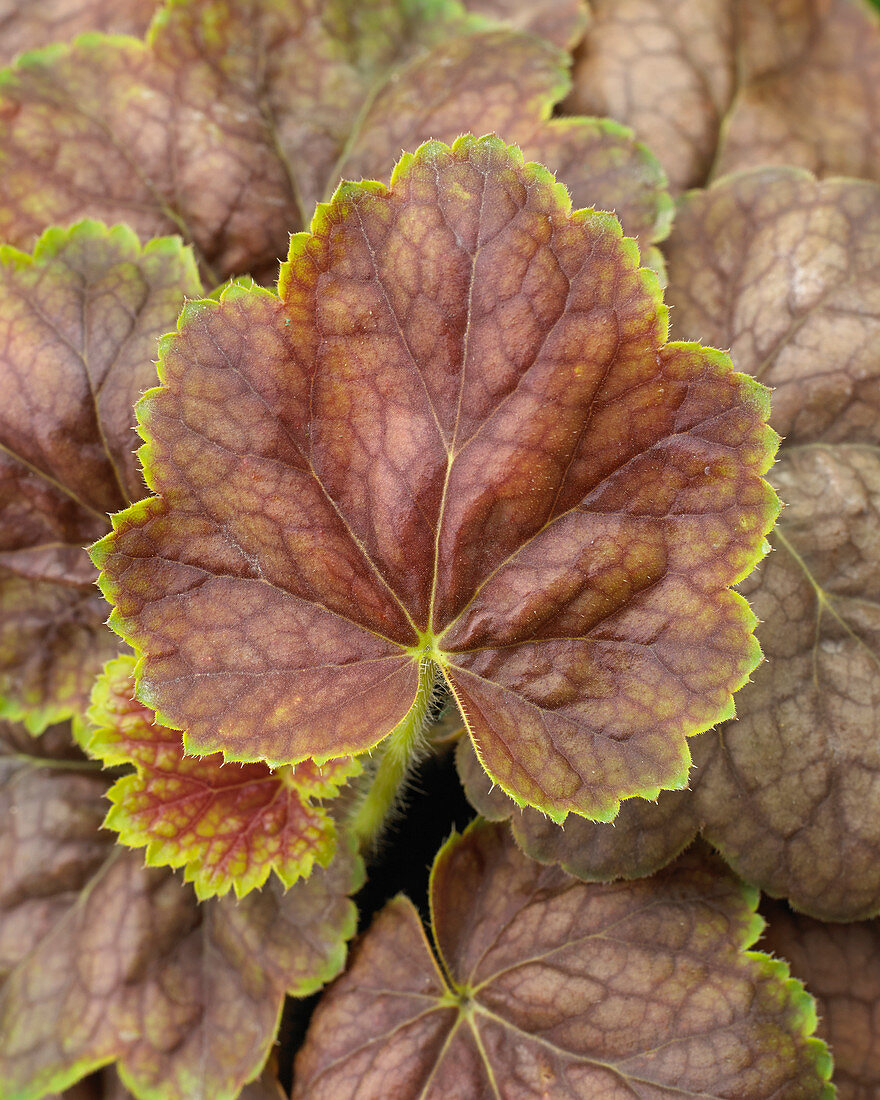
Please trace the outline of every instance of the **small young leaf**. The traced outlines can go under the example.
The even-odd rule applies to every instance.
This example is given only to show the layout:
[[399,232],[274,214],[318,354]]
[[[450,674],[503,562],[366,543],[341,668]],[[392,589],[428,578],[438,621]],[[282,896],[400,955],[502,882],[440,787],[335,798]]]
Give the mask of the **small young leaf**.
[[664,177],[655,158],[619,125],[587,120],[550,120],[553,105],[567,90],[566,56],[546,42],[511,30],[487,29],[454,0],[224,0],[210,5],[186,0],[167,5],[154,22],[147,44],[125,37],[87,35],[71,45],[28,54],[0,78],[0,238],[27,246],[46,225],[86,216],[128,221],[145,239],[161,232],[183,232],[216,282],[225,275],[250,271],[264,275],[286,249],[290,229],[305,228],[314,203],[331,195],[342,175],[387,179],[402,148],[412,148],[431,136],[451,141],[464,131],[497,129],[524,146],[527,155],[566,170],[577,201],[617,210],[629,233],[639,234],[645,247],[666,235],[672,214]]
[[377,183],[342,185],[333,203],[318,210],[311,233],[294,236],[279,295],[235,287],[218,302],[193,303],[162,347],[161,386],[139,404],[147,480],[159,495],[115,517],[115,532],[92,549],[117,630],[145,654],[139,695],[169,725],[185,729],[189,750],[275,764],[350,755],[369,749],[407,718],[426,661],[438,664],[460,703],[486,770],[513,796],[556,816],[613,817],[620,798],[685,784],[689,763],[685,738],[731,714],[732,697],[759,660],[747,604],[725,588],[751,571],[779,505],[761,476],[771,461],[777,438],[766,426],[767,391],[733,370],[725,355],[693,344],[666,344],[666,314],[654,274],[638,268],[638,252],[610,215],[570,211],[567,195],[547,172],[498,140],[464,137],[451,149],[435,141],[400,162],[390,192]]
[[8,65],[21,53],[54,43],[66,41],[85,31],[100,31],[141,36],[146,30],[162,0],[5,0],[0,6],[0,65]]
[[335,975],[344,964],[345,942],[355,929],[355,909],[346,896],[362,881],[358,861],[342,849],[331,864],[284,893],[275,882],[239,901],[228,898],[201,903],[170,871],[144,868],[139,854],[116,848],[80,894],[73,893],[64,912],[20,960],[0,987],[0,1096],[17,1100],[40,1100],[49,1090],[60,1090],[106,1062],[118,1061],[123,1082],[142,1100],[234,1100],[264,1064],[276,1031],[285,992],[306,996]]
[[791,965],[792,973],[806,983],[808,989],[816,997],[819,1014],[818,1034],[829,1043],[834,1059],[834,1082],[839,1100],[874,1100],[880,1093],[880,922],[875,920],[844,925],[821,922],[793,913],[781,904],[764,902],[761,909],[768,921],[761,943],[762,948],[784,957]]
[[573,69],[574,89],[567,104],[572,110],[615,117],[628,125],[660,155],[674,191],[701,185],[724,172],[764,164],[796,164],[825,175],[852,175],[880,179],[880,159],[875,138],[880,118],[880,32],[877,14],[866,0],[798,0],[785,4],[763,0],[592,0],[593,19]]
[[107,792],[113,805],[104,824],[118,831],[122,844],[147,848],[146,863],[151,866],[184,867],[184,879],[192,883],[200,900],[232,890],[240,897],[263,885],[273,870],[288,888],[298,879],[308,877],[315,863],[327,867],[336,849],[336,828],[330,816],[311,800],[334,797],[348,780],[361,772],[361,763],[348,757],[334,760],[319,768],[311,760],[274,773],[263,764],[223,765],[222,756],[185,757],[180,732],[165,728],[134,697],[134,658],[121,657],[109,664],[96,686],[89,718],[97,728],[88,744],[88,752],[108,765],[135,764],[135,774],[121,777]]
[[295,1100],[398,1100],[535,1096],[548,1100],[678,1094],[757,1100],[777,1095],[830,1097],[830,1061],[823,1043],[809,1037],[816,1023],[813,1001],[780,963],[748,950],[763,923],[754,914],[758,894],[734,880],[718,863],[693,854],[653,880],[604,887],[583,885],[557,869],[546,869],[521,855],[499,825],[478,824],[446,844],[437,857],[431,877],[432,926],[439,959],[435,959],[414,906],[402,895],[388,904],[354,952],[349,970],[323,995],[295,1067]]
[[0,715],[24,719],[34,733],[55,721],[84,713],[95,676],[120,647],[103,625],[109,610],[94,588],[95,574],[82,547],[109,528],[107,513],[143,496],[145,489],[134,454],[133,402],[155,379],[155,344],[158,336],[172,327],[185,297],[202,293],[192,255],[177,239],[161,238],[141,248],[132,230],[85,221],[69,230],[47,230],[31,255],[0,247],[0,384],[4,397],[0,410]]

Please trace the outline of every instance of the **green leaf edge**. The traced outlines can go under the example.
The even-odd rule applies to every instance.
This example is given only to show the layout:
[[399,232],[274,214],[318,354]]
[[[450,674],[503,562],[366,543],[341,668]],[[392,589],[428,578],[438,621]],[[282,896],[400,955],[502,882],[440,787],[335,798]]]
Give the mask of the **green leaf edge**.
[[[93,1072],[114,1064],[125,1087],[139,1100],[191,1100],[197,1092],[170,1090],[161,1085],[155,1088],[144,1088],[138,1085],[134,1076],[128,1069],[124,1054],[91,1059],[83,1058],[52,1074],[39,1078],[35,1084],[8,1094],[0,1080],[0,1100],[42,1100],[49,1092],[59,1092],[71,1086]],[[341,973],[345,966],[351,941],[357,932],[358,911],[351,896],[361,888],[366,880],[365,864],[352,840],[346,843],[353,863],[346,906],[347,913],[341,927],[341,934],[325,965],[310,979],[304,979],[286,990],[286,995],[297,998],[305,998],[317,992]],[[259,1077],[275,1042],[281,1022],[284,1008],[284,997],[281,997],[274,1027],[268,1032],[265,1047],[252,1074],[242,1083],[212,1096],[210,1100],[237,1100],[242,1088]],[[106,862],[78,895],[77,904],[91,891]]]
[[[653,232],[645,245],[657,245],[669,236],[676,211],[676,201],[669,191],[668,176],[660,161],[649,146],[638,139],[633,129],[611,118],[588,115],[566,115],[554,117],[554,113],[571,90],[573,83],[570,71],[573,61],[570,50],[559,47],[535,34],[491,17],[469,11],[460,0],[403,0],[408,19],[419,18],[424,26],[444,27],[433,40],[426,40],[423,49],[404,65],[392,66],[381,75],[377,85],[368,90],[365,103],[370,104],[377,92],[387,85],[393,72],[398,76],[419,63],[444,41],[492,32],[540,44],[553,60],[557,73],[555,83],[547,91],[537,120],[557,130],[588,126],[631,143],[655,181],[655,207]],[[19,74],[32,70],[49,70],[61,60],[72,56],[78,51],[95,51],[109,48],[156,56],[156,47],[176,8],[191,7],[191,0],[166,0],[156,11],[144,38],[127,34],[87,31],[64,43],[55,43],[25,51],[0,71],[0,94],[16,85]],[[645,248],[651,254],[650,265],[662,274],[665,264],[660,250]],[[580,35],[589,23],[589,14],[582,12]]]
[[[653,301],[662,332],[664,348],[700,351],[713,364],[732,376],[764,423],[761,461],[755,464],[755,475],[762,478],[773,465],[782,438],[768,423],[771,404],[771,389],[747,374],[735,370],[729,353],[694,341],[669,341],[669,308],[665,302],[658,272],[650,267],[641,267],[638,244],[634,238],[625,236],[617,216],[590,208],[572,210],[572,199],[566,187],[545,166],[532,162],[525,163],[520,146],[506,143],[495,135],[485,135],[479,139],[467,134],[461,136],[450,147],[437,140],[425,142],[413,153],[405,153],[395,167],[390,186],[405,175],[413,160],[424,155],[426,150],[442,155],[459,149],[487,144],[506,149],[514,164],[532,172],[533,178],[550,187],[565,213],[574,221],[592,217],[613,233],[623,244],[623,258],[634,264],[642,281],[644,292]],[[533,807],[561,827],[570,813],[588,820],[606,823],[617,817],[622,801],[633,796],[655,802],[662,790],[682,790],[688,787],[692,759],[686,739],[704,732],[736,716],[734,696],[748,681],[765,656],[754,632],[759,623],[745,597],[730,589],[749,575],[771,549],[766,537],[772,530],[782,506],[777,493],[766,480],[762,480],[765,515],[759,530],[761,541],[740,572],[724,586],[739,607],[750,638],[748,654],[727,698],[705,722],[685,733],[677,770],[667,781],[669,785],[648,787],[608,801],[605,807],[590,815],[574,809],[555,809],[530,803],[513,792],[486,765],[462,707],[459,709],[479,762],[490,779],[520,808]],[[279,286],[282,296],[287,267],[294,256],[294,239],[301,251],[316,229],[329,223],[329,207],[337,202],[357,198],[359,184],[342,181],[330,204],[320,204],[309,232],[291,236],[291,249],[287,264],[282,265]],[[443,675],[456,703],[460,702],[451,681]],[[389,190],[379,183],[375,188],[379,194]],[[437,661],[445,674],[446,659]],[[438,648],[442,641],[442,633],[437,639]]]
[[71,721],[73,736],[79,742],[88,735],[88,724],[82,712],[70,705],[48,704],[32,707],[14,701],[5,696],[0,696],[0,719],[21,724],[35,738],[43,734],[50,726],[67,721]]
[[[0,243],[0,266],[17,271],[33,267],[41,262],[55,259],[63,247],[71,243],[105,241],[118,244],[134,253],[135,259],[155,254],[164,255],[180,263],[182,277],[197,287],[202,285],[192,247],[178,235],[163,235],[142,243],[134,230],[124,223],[109,224],[94,218],[84,218],[67,227],[50,225],[36,240],[31,251]],[[50,701],[39,705],[29,705],[0,692],[0,719],[21,723],[36,738],[51,725],[69,720],[72,724],[74,738],[82,745],[88,740],[90,729],[86,716],[88,708],[79,709],[72,704],[58,704]],[[30,54],[57,53],[63,47],[51,46]],[[0,91],[4,74],[0,71]],[[19,62],[31,55],[23,54]]]
[[326,869],[336,855],[338,831],[332,817],[319,803],[331,794],[306,796],[302,799],[323,818],[325,831],[319,844],[305,855],[296,868],[287,868],[272,861],[259,864],[242,875],[221,874],[204,866],[200,857],[174,849],[171,841],[155,835],[137,824],[127,811],[126,803],[132,792],[139,789],[145,778],[144,771],[108,738],[114,732],[105,719],[106,703],[110,693],[109,680],[118,671],[125,670],[128,675],[137,663],[132,655],[124,654],[106,663],[96,680],[88,713],[90,735],[80,744],[90,757],[101,762],[102,768],[124,766],[134,767],[133,772],[117,778],[104,795],[112,803],[101,826],[119,834],[117,842],[131,849],[145,848],[145,865],[151,867],[169,867],[175,870],[182,869],[184,881],[192,885],[199,901],[226,896],[232,890],[239,899],[256,889],[260,889],[274,872],[288,890],[298,881],[308,879],[317,865]]
[[[734,942],[739,954],[754,965],[756,976],[767,978],[777,986],[781,996],[781,1004],[787,1008],[793,1025],[791,1032],[794,1038],[802,1040],[809,1062],[814,1067],[822,1089],[815,1100],[834,1100],[837,1091],[831,1081],[833,1070],[833,1057],[826,1042],[814,1035],[819,1022],[816,1002],[802,981],[791,976],[789,962],[762,951],[750,950],[764,932],[766,921],[757,911],[761,896],[761,891],[733,874],[743,906],[743,915],[749,914],[748,920],[740,922],[741,934]],[[472,832],[497,825],[477,815],[460,834],[455,828],[438,850],[430,871],[428,892],[432,953],[439,964],[446,984],[458,994],[464,992],[463,988],[453,981],[450,967],[442,952],[436,933],[435,906],[435,880],[440,864],[450,856],[455,847]],[[601,888],[606,882],[584,883]],[[522,859],[532,859],[519,849]]]
[[[329,202],[318,204],[308,230],[291,235],[288,259],[281,265],[277,292],[257,286],[246,280],[230,281],[217,296],[188,302],[180,313],[176,331],[159,340],[158,372],[160,385],[145,392],[135,407],[139,434],[145,442],[138,450],[148,488],[156,492],[151,469],[152,446],[149,436],[149,406],[164,381],[164,362],[170,346],[189,321],[225,302],[263,294],[275,303],[284,298],[293,264],[305,257],[310,241],[331,225],[334,212],[364,198],[385,196],[418,164],[431,163],[432,158],[485,148],[506,153],[512,166],[528,171],[533,179],[549,188],[563,213],[574,220],[595,220],[622,242],[622,258],[636,268],[646,294],[654,303],[665,348],[699,349],[716,365],[732,375],[765,421],[770,408],[770,389],[749,376],[734,370],[728,353],[692,342],[668,342],[669,310],[665,303],[656,271],[639,266],[640,254],[636,240],[625,236],[615,215],[589,208],[572,211],[572,199],[566,187],[543,165],[525,161],[521,149],[490,133],[479,138],[465,133],[450,146],[435,139],[422,143],[415,152],[404,153],[395,167],[388,186],[377,180],[341,181]],[[141,525],[151,511],[162,507],[162,497],[153,495],[110,517],[113,531],[90,547],[90,557],[101,573],[97,584],[113,608],[107,624],[136,651],[135,697],[155,711],[157,720],[170,729],[183,729],[161,711],[143,679],[147,655],[134,640],[131,627],[115,606],[117,586],[103,573],[103,566],[111,552],[116,531],[130,524]],[[735,716],[733,693],[746,683],[764,655],[753,632],[758,622],[744,597],[731,591],[731,598],[740,605],[743,623],[750,637],[749,651],[729,696],[703,723],[683,735],[676,771],[664,781],[670,786],[652,786],[623,796],[656,799],[662,789],[680,790],[687,787],[692,760],[686,739]],[[763,482],[766,514],[760,532],[762,539],[739,577],[731,580],[726,589],[748,575],[767,551],[766,535],[772,528],[781,504],[769,483]],[[761,459],[756,465],[756,476],[762,476],[772,465],[781,437],[765,424]],[[274,768],[292,762],[243,753],[228,753],[218,746],[226,762],[263,762]],[[610,821],[618,814],[621,798],[612,799],[591,820]],[[488,776],[519,806],[531,805],[512,792],[486,767],[475,744],[477,755]],[[534,806],[561,825],[570,812],[586,817],[581,811]],[[204,750],[193,746],[184,729],[185,750],[197,756]],[[388,730],[373,743],[373,749],[394,731]],[[333,757],[314,758],[319,764]],[[441,668],[450,663],[441,657]]]
[[669,237],[679,204],[669,191],[668,174],[657,156],[647,144],[639,139],[633,128],[610,117],[588,115],[554,116],[555,104],[561,101],[571,89],[572,83],[570,76],[554,104],[550,103],[542,114],[542,122],[553,124],[555,130],[595,128],[603,133],[631,143],[656,181],[655,202],[656,206],[654,230],[649,239],[643,242],[642,255],[643,261],[646,253],[657,252],[645,266],[662,279],[665,274],[665,262],[661,253],[651,247],[659,244]]

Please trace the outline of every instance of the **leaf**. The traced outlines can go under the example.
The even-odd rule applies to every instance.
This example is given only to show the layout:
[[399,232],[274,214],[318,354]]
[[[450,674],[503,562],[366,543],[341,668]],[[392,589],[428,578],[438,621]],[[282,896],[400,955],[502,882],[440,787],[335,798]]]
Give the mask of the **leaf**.
[[759,633],[769,661],[739,698],[740,723],[728,727],[698,790],[706,835],[730,857],[739,872],[775,896],[786,895],[797,908],[831,919],[852,919],[880,912],[880,836],[874,778],[880,695],[880,578],[876,550],[880,523],[880,365],[875,352],[880,329],[875,238],[880,231],[880,189],[875,184],[835,180],[820,183],[793,169],[769,169],[739,175],[685,200],[670,251],[670,295],[681,335],[698,331],[731,348],[736,361],[775,387],[771,420],[787,439],[772,479],[787,504],[775,541],[777,551],[744,588],[764,624]]
[[95,573],[81,547],[109,529],[107,513],[143,496],[145,489],[134,455],[132,403],[155,378],[155,341],[172,326],[186,295],[197,296],[201,289],[190,252],[177,239],[163,238],[141,247],[131,229],[84,222],[69,230],[49,229],[38,242],[32,255],[0,247],[0,383],[5,397],[0,410],[0,715],[25,721],[35,734],[52,722],[84,713],[95,675],[120,646],[103,625],[109,609],[94,588]]
[[576,54],[572,75],[573,87],[565,106],[572,111],[613,117],[630,126],[659,156],[674,192],[704,183],[711,168],[722,119],[734,95],[734,68],[731,63],[734,41],[734,11],[750,9],[748,1],[726,0],[591,0],[592,21]]
[[614,117],[628,125],[658,153],[675,191],[702,185],[728,171],[765,164],[795,164],[823,175],[851,175],[880,179],[880,161],[874,139],[880,117],[880,32],[877,13],[864,0],[798,0],[784,4],[752,0],[592,0],[593,19],[575,61],[569,110]]
[[367,1100],[392,1095],[399,1100],[539,1096],[547,1100],[680,1093],[745,1100],[776,1095],[829,1096],[830,1061],[822,1043],[808,1037],[816,1025],[813,1003],[783,964],[746,950],[760,933],[756,895],[711,861],[688,857],[653,881],[590,888],[557,869],[545,869],[521,855],[499,825],[479,824],[447,842],[436,859],[431,878],[431,908],[436,960],[414,906],[402,895],[388,903],[355,949],[348,971],[323,996],[295,1065],[296,1100]]
[[154,720],[154,715],[134,699],[134,658],[121,657],[110,663],[97,682],[89,716],[96,729],[88,743],[88,752],[108,765],[135,764],[135,773],[118,778],[107,794],[113,805],[104,824],[120,833],[120,841],[131,847],[145,847],[148,866],[183,867],[200,900],[234,889],[238,898],[263,885],[273,870],[287,887],[311,874],[315,863],[326,868],[336,851],[336,824],[316,800],[333,797],[361,768],[360,762],[344,757],[319,768],[311,761],[273,773],[265,764],[223,765],[222,756],[185,757],[179,732],[167,729]]
[[497,0],[467,0],[468,9],[545,39],[562,48],[572,48],[580,39],[589,21],[588,9],[584,0]]
[[795,907],[826,919],[852,919],[880,912],[880,793],[876,782],[880,703],[880,574],[876,549],[880,541],[880,450],[868,447],[814,445],[787,449],[777,466],[773,478],[787,504],[775,543],[776,549],[745,588],[763,625],[761,638],[768,660],[739,700],[740,722],[725,730],[718,750],[700,782],[699,795],[707,838],[725,852],[737,871],[775,896],[786,895]]
[[[42,824],[42,839],[27,852],[28,877],[19,873],[16,890],[5,887],[0,920],[0,943],[9,943],[12,931],[25,928],[42,899],[57,895],[54,913],[20,943],[18,958],[6,960],[10,973],[0,988],[0,1095],[6,1100],[39,1100],[47,1091],[62,1090],[95,1068],[117,1060],[124,1085],[143,1100],[234,1100],[246,1082],[259,1074],[274,1038],[284,994],[311,994],[343,967],[346,941],[355,929],[355,909],[346,896],[363,880],[359,860],[342,846],[334,862],[284,893],[275,882],[239,901],[227,897],[198,904],[193,891],[168,870],[144,868],[140,854],[111,846],[111,834],[97,835],[106,782],[97,785],[78,816],[65,808],[71,802],[71,775],[57,785],[49,768],[38,767],[29,772],[29,815]],[[95,870],[89,855],[96,842],[104,845],[105,857]],[[34,859],[51,856],[36,878]]]
[[[374,96],[337,169],[346,178],[388,178],[389,168],[405,148],[413,148],[427,137],[451,143],[466,129],[494,132],[519,144],[526,158],[545,165],[561,177],[576,203],[616,211],[627,233],[639,239],[644,247],[667,236],[673,215],[673,205],[666,191],[666,181],[653,155],[633,140],[630,130],[606,119],[551,118],[552,105],[569,87],[557,52],[527,36],[498,32],[456,37],[437,46],[428,57],[411,64],[399,80],[391,81]],[[466,91],[478,74],[481,99],[479,114],[463,113],[459,99],[450,99],[449,86]]]
[[796,164],[824,176],[849,175],[880,181],[880,160],[874,139],[880,115],[878,84],[880,80],[880,15],[865,0],[835,0],[819,5],[803,0],[781,18],[758,0],[750,0],[755,10],[751,32],[737,56],[745,60],[752,53],[749,77],[738,89],[734,107],[724,124],[723,139],[715,170],[718,175],[763,164]]
[[264,276],[286,250],[289,230],[305,228],[314,203],[330,196],[342,175],[365,174],[387,179],[400,151],[433,136],[451,140],[466,130],[499,128],[532,156],[551,155],[565,134],[569,145],[557,167],[571,170],[570,184],[578,200],[617,209],[629,232],[641,235],[646,246],[666,235],[672,214],[664,176],[655,159],[621,127],[592,120],[549,120],[553,105],[567,91],[566,56],[541,40],[509,30],[486,30],[454,0],[218,0],[210,5],[184,0],[162,9],[146,44],[122,37],[84,35],[71,46],[29,54],[0,79],[0,237],[22,246],[47,225],[88,215],[129,222],[143,238],[178,231],[196,247],[208,278],[249,271]]
[[791,964],[793,973],[803,980],[816,998],[819,1011],[818,1034],[830,1044],[834,1057],[834,1079],[839,1100],[872,1100],[880,1086],[880,922],[870,921],[842,925],[821,922],[790,912],[784,905],[765,902],[762,906],[768,921],[761,946],[786,958]]
[[57,0],[3,0],[0,10],[0,64],[7,65],[20,53],[56,42],[65,41],[84,31],[100,31],[130,34],[138,36],[145,32],[159,4],[158,0]]
[[400,725],[439,667],[462,708],[486,770],[507,792],[554,815],[614,816],[620,798],[687,782],[686,737],[730,714],[732,696],[759,659],[747,606],[724,588],[751,570],[778,505],[760,476],[771,461],[776,437],[765,427],[766,391],[732,370],[725,356],[694,344],[665,344],[666,315],[653,273],[638,269],[638,253],[609,215],[571,211],[564,188],[499,140],[464,137],[451,149],[434,141],[400,162],[390,192],[379,184],[347,185],[316,216],[312,233],[296,236],[276,295],[232,287],[220,301],[191,304],[161,352],[161,386],[139,405],[146,475],[157,496],[115,517],[115,532],[92,549],[105,594],[116,606],[110,624],[144,654],[138,695],[168,725],[185,729],[187,750],[275,764],[346,756],[367,750]]

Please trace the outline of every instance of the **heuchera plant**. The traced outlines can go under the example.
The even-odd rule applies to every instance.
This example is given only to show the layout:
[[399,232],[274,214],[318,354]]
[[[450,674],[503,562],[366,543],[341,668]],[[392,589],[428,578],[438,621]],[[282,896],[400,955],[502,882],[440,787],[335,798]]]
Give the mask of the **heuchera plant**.
[[114,532],[92,550],[116,630],[142,654],[138,693],[166,723],[185,730],[187,749],[279,764],[383,750],[375,791],[383,798],[418,741],[439,673],[454,696],[489,775],[517,799],[562,820],[570,810],[597,819],[615,816],[620,798],[685,784],[689,762],[684,738],[731,714],[731,695],[758,663],[751,612],[727,587],[751,571],[778,506],[762,479],[777,441],[765,425],[767,391],[732,370],[726,357],[692,344],[670,344],[655,274],[638,267],[638,252],[609,215],[571,212],[565,188],[496,139],[462,139],[451,147],[431,142],[397,164],[390,188],[343,184],[330,205],[319,207],[310,233],[294,236],[276,294],[233,285],[218,301],[187,305],[176,334],[160,343],[160,381],[138,405],[145,477],[157,495],[114,517]]
[[877,14],[860,0],[722,1],[326,0],[9,0],[0,20],[0,262],[0,1100],[279,1100],[522,1100],[647,1096],[869,1100],[880,1088],[878,709],[880,705],[880,168],[876,156],[880,38]]

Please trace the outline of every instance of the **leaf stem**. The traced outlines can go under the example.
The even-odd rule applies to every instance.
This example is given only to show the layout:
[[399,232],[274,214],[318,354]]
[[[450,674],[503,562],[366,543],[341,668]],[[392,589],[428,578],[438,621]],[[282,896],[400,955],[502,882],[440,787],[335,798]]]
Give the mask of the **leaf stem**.
[[379,837],[397,798],[401,786],[411,766],[418,758],[424,746],[428,716],[437,674],[437,667],[434,661],[427,657],[420,659],[417,691],[412,707],[406,716],[388,736],[373,781],[354,812],[351,828],[362,849],[370,848]]

